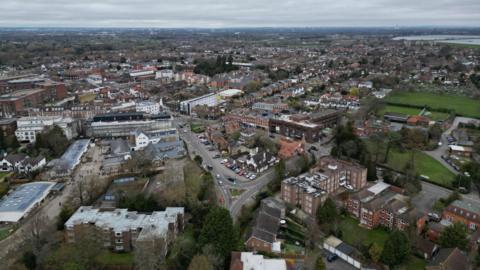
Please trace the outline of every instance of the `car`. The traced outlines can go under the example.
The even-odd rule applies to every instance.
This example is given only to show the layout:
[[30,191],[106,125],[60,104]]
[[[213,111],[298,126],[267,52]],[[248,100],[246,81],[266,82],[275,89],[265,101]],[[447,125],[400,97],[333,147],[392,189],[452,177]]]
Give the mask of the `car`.
[[330,262],[331,262],[335,261],[338,257],[338,255],[334,254],[329,254],[327,257],[327,261]]
[[218,180],[218,183],[221,185],[224,183],[220,180]]
[[237,182],[236,181],[236,179],[232,177],[228,177],[227,180],[233,183]]
[[216,174],[216,176],[219,180],[220,176],[221,178],[220,174]]
[[318,151],[318,148],[316,146],[312,146],[308,149],[315,151]]
[[236,167],[235,171],[234,169],[235,173],[239,173],[241,170],[240,169]]
[[269,136],[270,138],[275,139],[275,135],[271,134]]
[[213,166],[209,164],[206,166],[208,170],[212,170],[213,168]]
[[257,179],[255,178],[258,177],[254,174],[253,174],[248,178],[251,180]]
[[220,158],[220,154],[216,154],[212,157],[215,159],[216,159]]

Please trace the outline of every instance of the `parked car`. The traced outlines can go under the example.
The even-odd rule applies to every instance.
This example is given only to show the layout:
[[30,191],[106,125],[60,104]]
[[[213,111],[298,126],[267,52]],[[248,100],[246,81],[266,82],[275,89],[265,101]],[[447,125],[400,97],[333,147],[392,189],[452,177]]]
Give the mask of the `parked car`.
[[338,255],[334,254],[329,254],[327,257],[327,261],[330,262],[331,262],[335,261],[338,257]]
[[220,154],[216,154],[212,157],[215,159],[217,159],[221,157]]
[[251,180],[257,179],[255,178],[258,177],[254,174],[253,174],[248,178]]

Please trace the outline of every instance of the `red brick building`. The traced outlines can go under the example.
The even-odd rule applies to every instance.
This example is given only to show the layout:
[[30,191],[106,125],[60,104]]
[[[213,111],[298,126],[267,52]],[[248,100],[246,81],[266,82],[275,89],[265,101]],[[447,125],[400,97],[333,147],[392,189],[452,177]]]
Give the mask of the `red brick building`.
[[474,230],[478,230],[480,223],[480,206],[463,201],[459,200],[455,200],[457,201],[452,202],[449,206],[445,208],[442,214],[443,219],[448,220],[452,222],[461,222],[465,224],[469,229]]

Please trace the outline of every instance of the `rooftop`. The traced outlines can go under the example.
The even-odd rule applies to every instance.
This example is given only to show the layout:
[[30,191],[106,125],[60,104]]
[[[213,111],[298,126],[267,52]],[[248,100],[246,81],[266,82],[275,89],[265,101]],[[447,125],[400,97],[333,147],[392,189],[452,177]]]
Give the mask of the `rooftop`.
[[13,192],[6,196],[0,202],[0,222],[16,222],[21,219],[24,215],[30,211],[33,207],[47,196],[50,190],[55,184],[54,182],[32,182],[34,183],[29,183],[18,186]]
[[112,211],[102,211],[99,209],[88,206],[82,206],[75,212],[65,224],[67,229],[71,229],[74,225],[89,223],[104,229],[112,229],[114,232],[119,233],[132,230],[142,229],[137,239],[152,237],[164,236],[167,233],[169,224],[176,222],[177,216],[184,214],[184,207],[168,207],[163,211],[156,211],[149,214],[142,214],[135,211],[129,211],[126,209],[115,209]]

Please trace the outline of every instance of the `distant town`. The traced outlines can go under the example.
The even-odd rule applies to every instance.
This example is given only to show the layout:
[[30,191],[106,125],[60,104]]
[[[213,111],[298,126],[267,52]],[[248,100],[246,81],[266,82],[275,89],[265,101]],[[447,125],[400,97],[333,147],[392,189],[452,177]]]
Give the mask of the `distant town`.
[[0,269],[63,269],[274,270],[425,269],[429,270],[480,269],[480,32],[476,29],[299,28],[219,29],[4,29],[0,30]]

